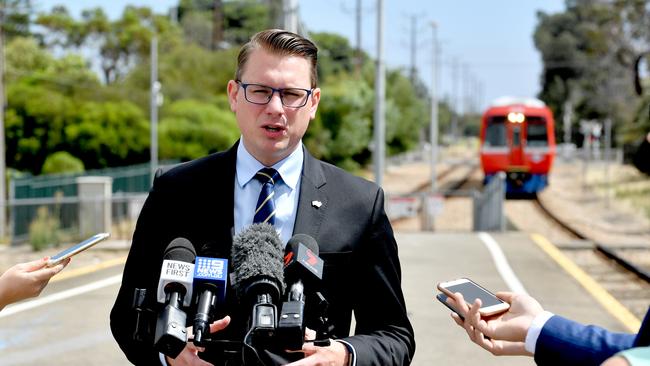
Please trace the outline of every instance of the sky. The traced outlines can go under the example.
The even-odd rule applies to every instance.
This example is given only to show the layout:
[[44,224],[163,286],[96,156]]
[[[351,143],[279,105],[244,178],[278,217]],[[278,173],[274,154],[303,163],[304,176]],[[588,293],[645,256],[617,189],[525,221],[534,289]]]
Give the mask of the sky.
[[[542,66],[539,52],[535,49],[532,36],[537,23],[537,10],[549,14],[564,11],[565,5],[564,0],[384,0],[384,55],[387,68],[392,69],[399,68],[410,69],[412,61],[411,43],[415,43],[415,64],[420,78],[429,89],[432,82],[433,40],[431,23],[436,22],[439,48],[439,66],[437,88],[437,97],[447,97],[461,112],[468,108],[465,96],[467,90],[479,88],[482,92],[473,94],[481,110],[497,97],[506,96],[535,97],[539,91]],[[342,35],[349,39],[352,46],[356,46],[356,0],[299,0],[300,20],[307,30],[314,32],[330,32]],[[178,0],[44,0],[34,0],[36,10],[49,11],[53,5],[64,3],[73,15],[79,15],[82,9],[102,7],[111,18],[118,18],[126,4],[152,7],[157,13],[167,13],[169,8],[178,4]],[[362,48],[374,58],[377,53],[377,0],[361,0],[362,16]],[[416,30],[415,42],[412,42],[412,28]]]

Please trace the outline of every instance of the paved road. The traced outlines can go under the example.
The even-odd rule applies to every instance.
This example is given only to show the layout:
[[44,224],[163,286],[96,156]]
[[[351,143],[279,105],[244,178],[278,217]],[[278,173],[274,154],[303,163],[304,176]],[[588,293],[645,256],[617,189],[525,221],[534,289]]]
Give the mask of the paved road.
[[[507,283],[499,273],[490,253],[477,233],[434,234],[426,233],[398,233],[403,274],[403,286],[410,315],[416,331],[417,350],[413,366],[442,365],[534,365],[532,359],[524,357],[496,358],[469,342],[464,332],[453,323],[447,310],[435,300],[433,292],[437,282],[464,276],[472,278],[486,287],[494,290],[507,289]],[[128,363],[112,338],[108,324],[108,315],[118,289],[117,282],[123,266],[116,266],[51,284],[38,300],[42,300],[66,290],[99,283],[104,286],[88,292],[11,314],[10,306],[0,313],[0,365],[26,365],[63,364],[71,366],[92,365],[123,365]],[[520,233],[492,234],[504,253],[514,273],[528,292],[539,299],[550,310],[584,322],[594,323],[622,332],[624,327],[607,312],[572,278],[568,275],[525,234]]]

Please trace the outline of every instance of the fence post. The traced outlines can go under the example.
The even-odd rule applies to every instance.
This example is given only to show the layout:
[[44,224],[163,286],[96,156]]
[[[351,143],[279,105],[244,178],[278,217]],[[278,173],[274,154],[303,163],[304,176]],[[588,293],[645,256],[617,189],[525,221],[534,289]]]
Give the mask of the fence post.
[[78,187],[79,207],[79,234],[83,237],[89,236],[101,232],[110,232],[112,224],[111,200],[112,198],[112,178],[104,176],[87,176],[85,177],[77,177],[76,182]]
[[505,231],[505,222],[504,207],[503,203],[505,199],[505,179],[506,177],[504,172],[500,172],[494,177],[493,177],[489,184],[485,186],[483,192],[473,195],[473,231]]

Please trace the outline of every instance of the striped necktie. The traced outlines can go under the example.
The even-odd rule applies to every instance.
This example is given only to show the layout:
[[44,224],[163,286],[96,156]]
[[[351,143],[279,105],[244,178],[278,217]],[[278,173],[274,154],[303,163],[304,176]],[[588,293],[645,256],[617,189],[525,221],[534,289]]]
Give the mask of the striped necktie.
[[256,173],[255,178],[262,183],[262,187],[256,207],[253,223],[268,223],[274,226],[275,220],[275,206],[273,197],[274,195],[274,184],[278,182],[281,178],[279,172],[272,168],[263,168]]

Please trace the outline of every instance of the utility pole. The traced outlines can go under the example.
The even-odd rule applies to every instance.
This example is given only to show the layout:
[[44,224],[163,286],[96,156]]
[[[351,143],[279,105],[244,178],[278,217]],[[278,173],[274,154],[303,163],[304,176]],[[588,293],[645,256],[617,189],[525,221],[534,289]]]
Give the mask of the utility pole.
[[382,186],[383,180],[385,145],[385,108],[384,104],[385,92],[385,73],[383,39],[384,22],[383,13],[384,8],[383,4],[383,0],[377,0],[377,57],[376,66],[375,89],[374,131],[375,144],[374,149],[374,159],[375,181],[379,186]]
[[417,16],[412,14],[411,19],[411,57],[410,78],[412,83],[414,86],[416,81],[417,75],[416,59],[417,39]]
[[161,85],[158,79],[158,49],[157,35],[154,33],[151,40],[150,61],[151,59],[150,74],[150,141],[150,175],[152,183],[158,166],[158,134],[157,130],[158,120],[158,109]]
[[359,79],[361,75],[361,70],[363,61],[362,58],[362,31],[361,33],[362,25],[362,0],[357,0],[356,3],[356,55],[355,76]]
[[432,32],[433,37],[432,46],[433,51],[432,54],[433,58],[432,65],[431,97],[431,119],[430,132],[431,154],[431,191],[435,193],[436,187],[436,168],[438,144],[438,115],[437,82],[437,71],[438,65],[437,58],[438,54],[437,49],[437,26],[435,22],[431,22]]
[[223,23],[224,16],[223,11],[223,5],[222,0],[213,0],[213,18],[212,41],[212,50],[216,50],[221,48],[224,40]]
[[457,135],[458,115],[459,117],[458,104],[458,60],[455,56],[452,61],[452,82],[451,115],[451,139],[452,143],[456,142]]
[[284,29],[297,34],[298,32],[298,0],[284,0]]
[[4,80],[4,42],[3,38],[4,16],[4,5],[0,5],[0,240],[5,238],[6,234],[6,213],[7,209],[6,192],[6,188],[5,184],[6,180],[5,163],[5,132],[4,119],[5,103]]
[[436,189],[436,183],[437,177],[436,170],[438,150],[438,111],[437,84],[438,53],[437,50],[437,26],[435,22],[431,22],[432,32],[432,68],[431,91],[431,114],[430,133],[431,155],[431,193],[428,198],[424,200],[423,208],[425,221],[423,227],[424,230],[433,231],[435,226],[435,214],[433,207],[432,200],[437,199],[435,195]]

